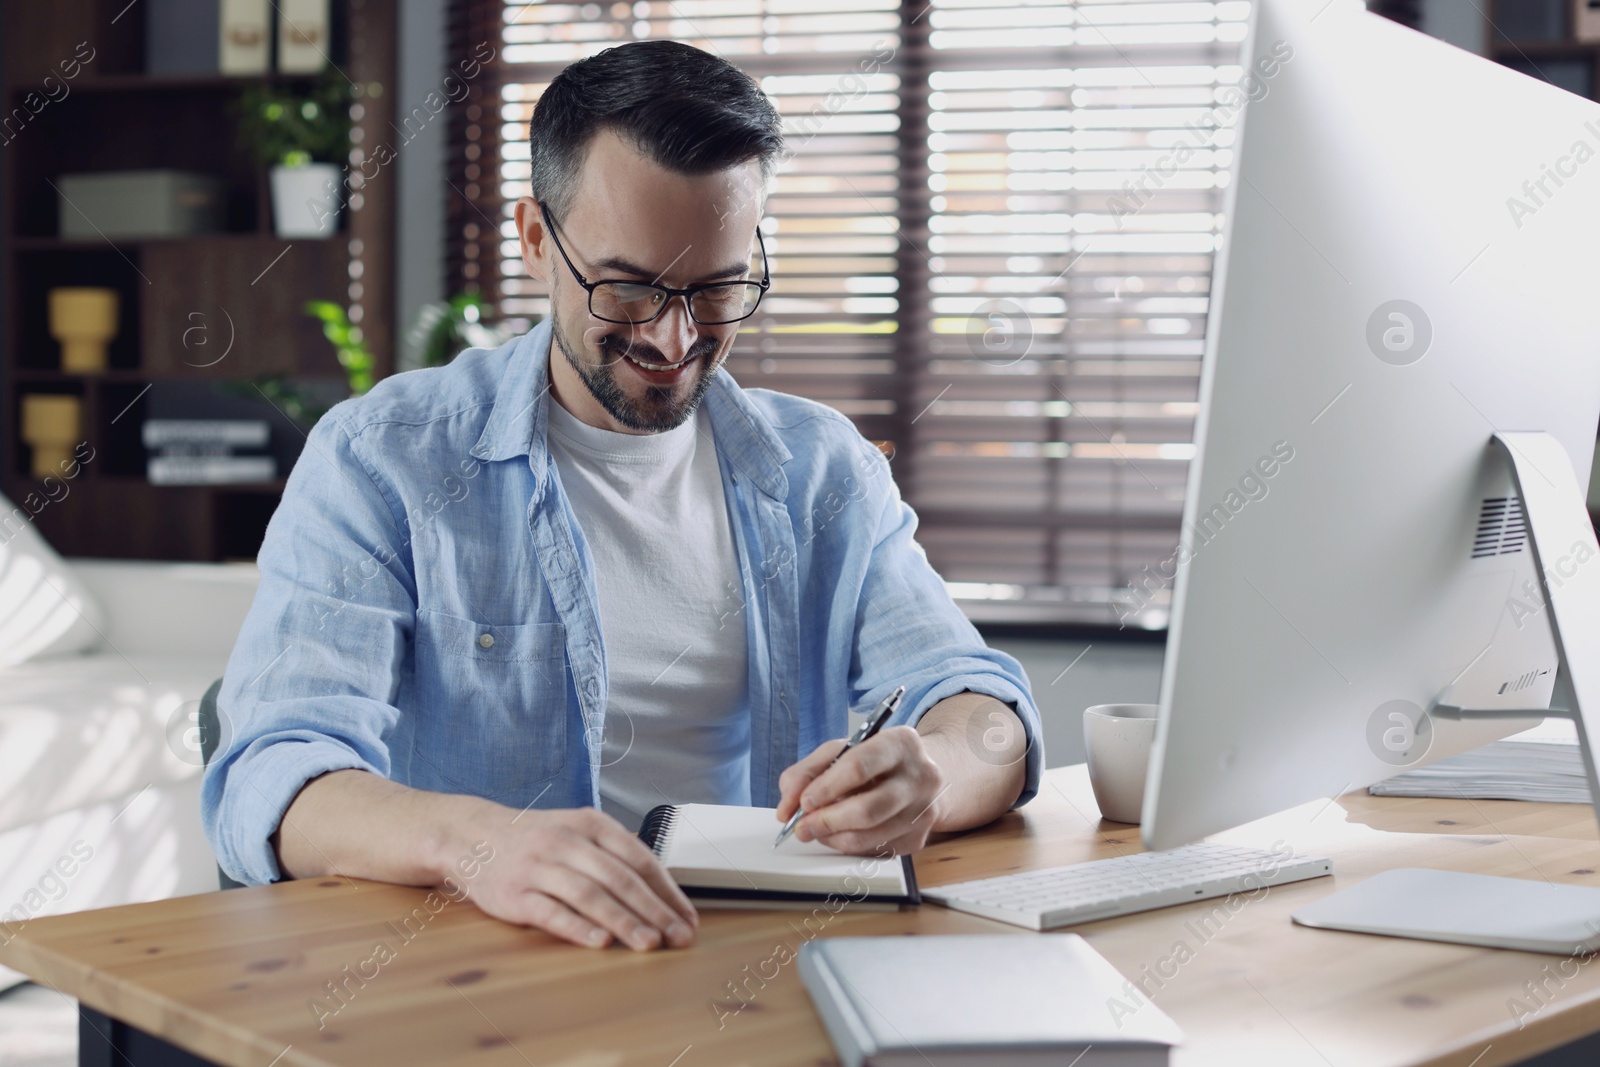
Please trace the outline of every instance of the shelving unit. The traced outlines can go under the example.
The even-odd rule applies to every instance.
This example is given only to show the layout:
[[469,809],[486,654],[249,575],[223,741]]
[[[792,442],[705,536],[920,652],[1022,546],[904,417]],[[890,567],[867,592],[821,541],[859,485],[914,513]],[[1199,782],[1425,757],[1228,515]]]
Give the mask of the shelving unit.
[[1491,8],[1487,36],[1490,58],[1528,75],[1546,80],[1594,100],[1600,100],[1600,41],[1585,42],[1575,39],[1573,0],[1495,0]]
[[[4,51],[0,88],[8,115],[54,75],[53,99],[20,127],[6,129],[0,157],[0,489],[64,555],[185,560],[253,559],[303,440],[303,430],[263,397],[236,396],[222,387],[271,372],[341,393],[345,375],[319,324],[301,310],[306,299],[329,299],[349,306],[384,376],[393,369],[394,173],[352,184],[338,233],[329,239],[281,239],[274,236],[266,172],[238,144],[232,107],[245,85],[262,82],[310,86],[307,76],[146,75],[142,71],[144,6],[106,0],[52,0],[51,4],[6,5],[0,30]],[[126,240],[59,238],[55,182],[60,174],[166,167],[215,175],[226,185],[225,232],[178,238]],[[147,480],[139,426],[150,415],[268,418],[280,477],[268,482],[215,486],[153,486]],[[395,0],[335,0],[331,60],[363,90],[355,110],[351,171],[359,174],[362,149],[392,138],[397,21]],[[63,372],[46,316],[48,290],[59,285],[101,285],[118,291],[122,309],[106,372],[90,375]],[[30,451],[20,434],[21,397],[33,393],[68,393],[83,398],[84,442],[94,453],[75,475],[48,485],[32,476]],[[95,54],[69,82],[58,67],[86,40]]]

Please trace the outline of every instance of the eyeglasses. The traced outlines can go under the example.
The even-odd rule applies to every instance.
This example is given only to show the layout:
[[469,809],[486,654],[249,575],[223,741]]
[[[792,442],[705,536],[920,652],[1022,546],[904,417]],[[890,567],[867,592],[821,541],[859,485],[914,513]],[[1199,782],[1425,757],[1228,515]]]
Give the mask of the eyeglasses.
[[771,283],[770,270],[759,228],[756,235],[764,268],[764,278],[759,282],[735,281],[700,284],[678,289],[650,283],[622,280],[589,281],[578,271],[562,245],[547,207],[540,202],[541,214],[563,259],[579,285],[587,291],[590,315],[607,322],[637,325],[655,321],[675,296],[684,295],[692,321],[704,325],[721,325],[743,320],[753,314]]

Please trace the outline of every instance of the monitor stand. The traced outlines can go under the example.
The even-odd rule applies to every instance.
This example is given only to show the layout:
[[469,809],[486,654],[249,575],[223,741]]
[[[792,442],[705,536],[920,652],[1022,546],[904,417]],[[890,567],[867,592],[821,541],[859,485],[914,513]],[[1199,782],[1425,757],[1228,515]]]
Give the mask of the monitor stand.
[[[1600,784],[1591,740],[1600,728],[1600,628],[1600,547],[1569,457],[1558,440],[1544,432],[1496,432],[1492,442],[1506,457],[1524,510],[1528,535],[1558,658],[1558,669],[1550,708],[1496,709],[1458,707],[1444,698],[1429,709],[1429,715],[1445,719],[1570,718],[1574,723],[1593,805],[1600,821]],[[1324,898],[1292,914],[1294,922],[1315,927],[1567,955],[1600,950],[1600,888],[1409,867],[1387,871]]]

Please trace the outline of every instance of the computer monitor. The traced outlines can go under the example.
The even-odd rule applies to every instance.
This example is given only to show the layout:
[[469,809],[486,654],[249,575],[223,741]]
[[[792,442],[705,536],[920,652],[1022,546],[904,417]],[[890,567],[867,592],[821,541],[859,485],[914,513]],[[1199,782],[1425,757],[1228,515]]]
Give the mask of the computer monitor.
[[[1148,848],[1168,848],[1322,797],[1330,797],[1527,728],[1537,721],[1510,711],[1549,708],[1561,657],[1550,622],[1562,621],[1582,663],[1562,684],[1593,692],[1580,733],[1599,737],[1600,597],[1600,564],[1578,486],[1587,484],[1600,416],[1600,106],[1425,36],[1342,0],[1258,0],[1245,50],[1245,90],[1213,288],[1180,550],[1162,573],[1176,576],[1142,834]],[[1544,514],[1541,569],[1525,523],[1523,495]],[[1560,611],[1545,607],[1543,569]],[[1531,432],[1496,444],[1496,431]]]

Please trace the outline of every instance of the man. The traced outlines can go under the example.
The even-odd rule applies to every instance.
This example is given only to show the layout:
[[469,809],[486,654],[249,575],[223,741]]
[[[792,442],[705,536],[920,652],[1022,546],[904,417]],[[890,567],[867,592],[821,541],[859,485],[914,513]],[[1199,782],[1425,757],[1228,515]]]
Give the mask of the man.
[[[916,851],[932,833],[980,826],[1035,795],[1042,763],[1038,718],[1019,665],[982,644],[926,561],[882,455],[830,408],[779,393],[741,390],[720,366],[769,279],[756,228],[781,141],[779,117],[751,79],[722,60],[683,44],[641,41],[571,65],[549,85],[531,121],[533,195],[514,208],[524,262],[551,290],[551,317],[498,350],[466,349],[449,366],[398,375],[333,408],[313,429],[260,549],[261,585],[229,663],[219,701],[226,736],[204,779],[203,821],[223,869],[247,884],[336,873],[422,886],[450,881],[487,913],[579,944],[643,949],[692,943],[695,909],[633,832],[654,804],[692,801],[776,806],[779,821],[803,807],[796,835],[857,854]],[[908,690],[892,724],[833,766],[850,709],[868,710],[901,683]]]

